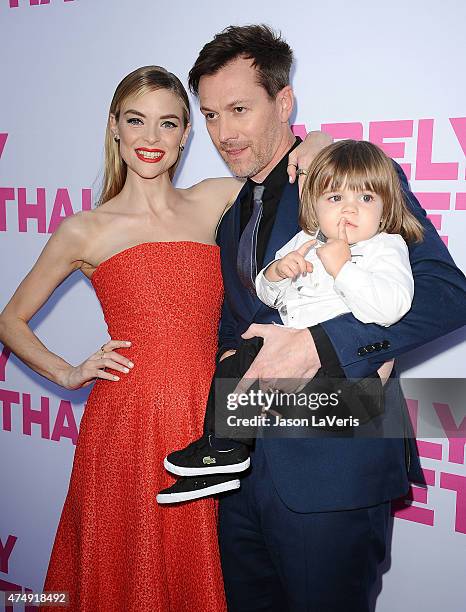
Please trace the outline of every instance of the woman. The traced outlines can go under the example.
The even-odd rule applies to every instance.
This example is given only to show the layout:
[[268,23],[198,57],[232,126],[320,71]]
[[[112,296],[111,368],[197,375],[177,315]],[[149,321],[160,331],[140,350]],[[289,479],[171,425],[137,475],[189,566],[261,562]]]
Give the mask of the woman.
[[[81,423],[69,489],[61,516],[44,587],[48,591],[68,591],[71,611],[107,612],[111,610],[170,612],[226,609],[217,546],[215,504],[210,498],[199,503],[160,508],[155,501],[156,492],[174,481],[162,466],[162,459],[173,448],[181,447],[202,432],[203,409],[213,371],[222,294],[219,248],[215,245],[215,231],[224,210],[234,201],[242,183],[234,179],[209,179],[187,189],[175,189],[170,182],[189,134],[189,100],[180,80],[163,68],[152,66],[136,69],[118,85],[111,104],[106,134],[104,187],[97,209],[67,218],[58,228],[0,316],[0,340],[35,371],[68,389],[77,389],[97,381],[89,397]],[[47,349],[28,327],[28,322],[64,279],[78,269],[90,279],[102,306],[111,340],[79,366],[73,366]]]

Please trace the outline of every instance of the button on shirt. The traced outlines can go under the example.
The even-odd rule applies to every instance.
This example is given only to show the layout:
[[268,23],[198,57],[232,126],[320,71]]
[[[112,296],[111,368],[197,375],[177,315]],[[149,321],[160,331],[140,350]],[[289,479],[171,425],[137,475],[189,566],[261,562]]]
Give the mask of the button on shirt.
[[[401,235],[382,232],[365,241],[361,241],[350,246],[352,260],[345,263],[335,279],[326,271],[315,251],[324,244],[319,241],[315,248],[311,249],[305,258],[313,264],[313,272],[298,276],[296,280],[286,278],[277,282],[268,281],[264,276],[265,268],[256,277],[256,289],[258,297],[266,304],[277,309],[285,326],[301,329],[312,326],[342,314],[350,312],[363,323],[374,323],[384,326],[390,326],[399,320],[410,309],[414,292],[414,285],[407,246]],[[280,259],[315,237],[301,231],[276,253],[276,259]]]

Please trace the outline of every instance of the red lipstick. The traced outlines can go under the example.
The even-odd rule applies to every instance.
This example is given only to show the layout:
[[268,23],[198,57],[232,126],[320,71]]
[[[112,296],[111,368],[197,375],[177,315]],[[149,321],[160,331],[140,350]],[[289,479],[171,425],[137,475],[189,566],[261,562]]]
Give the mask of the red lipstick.
[[161,161],[165,154],[165,151],[158,149],[153,149],[142,147],[137,148],[139,149],[135,149],[135,153],[140,160],[147,163],[157,163]]

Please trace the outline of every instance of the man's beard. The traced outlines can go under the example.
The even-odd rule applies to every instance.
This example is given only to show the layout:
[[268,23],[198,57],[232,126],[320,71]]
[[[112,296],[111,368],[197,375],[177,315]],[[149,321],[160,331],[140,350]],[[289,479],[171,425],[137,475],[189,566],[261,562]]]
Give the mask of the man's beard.
[[[249,147],[252,154],[252,159],[245,161],[237,160],[239,161],[231,160],[228,156],[228,149],[222,148],[220,150],[222,157],[232,173],[239,178],[245,178],[254,177],[266,167],[270,160],[263,159],[267,156],[260,153],[257,153],[253,147],[249,143],[245,146]],[[241,146],[236,146],[234,149],[233,147],[229,150],[235,150],[239,148],[244,148]]]

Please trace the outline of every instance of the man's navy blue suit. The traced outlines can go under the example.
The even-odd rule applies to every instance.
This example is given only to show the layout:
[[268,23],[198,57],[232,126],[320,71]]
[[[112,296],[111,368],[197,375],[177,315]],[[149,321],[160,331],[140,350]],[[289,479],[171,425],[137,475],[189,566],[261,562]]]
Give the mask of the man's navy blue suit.
[[[260,611],[363,612],[368,609],[365,589],[360,587],[361,581],[366,582],[368,591],[374,583],[377,563],[383,561],[390,500],[407,494],[410,480],[423,482],[415,441],[396,438],[361,439],[328,437],[308,439],[265,438],[257,440],[250,473],[242,479],[241,489],[225,496],[220,503],[220,543],[229,611]],[[456,266],[426,214],[410,190],[406,177],[396,164],[409,208],[422,223],[425,233],[423,242],[409,246],[411,264],[415,281],[415,293],[412,308],[404,318],[390,328],[361,323],[350,312],[321,324],[331,342],[347,377],[363,378],[373,374],[382,363],[465,325],[466,279]],[[222,219],[217,236],[221,254],[225,295],[220,330],[219,345],[222,350],[239,347],[241,334],[253,323],[280,322],[278,312],[266,306],[242,285],[235,268],[240,234],[240,202],[245,192],[243,188],[234,204]],[[283,191],[264,259],[264,265],[273,260],[276,251],[298,232],[298,187],[288,184]],[[385,413],[382,424],[407,416],[398,378],[393,374],[385,388]],[[360,349],[386,340],[383,350],[368,352]]]

